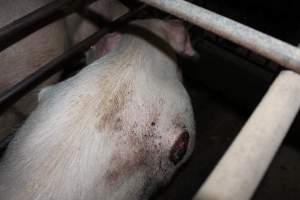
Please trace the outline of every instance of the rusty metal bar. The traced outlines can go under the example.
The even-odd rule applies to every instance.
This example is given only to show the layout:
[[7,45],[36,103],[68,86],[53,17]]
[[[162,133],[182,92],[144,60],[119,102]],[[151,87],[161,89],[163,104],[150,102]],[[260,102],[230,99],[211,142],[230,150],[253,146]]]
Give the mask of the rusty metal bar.
[[234,141],[203,185],[195,196],[193,200],[230,200],[235,199],[242,200],[246,200],[251,198],[256,189],[268,168],[271,162],[287,133],[300,107],[300,75],[291,71],[282,71],[275,80],[263,99],[257,107]]
[[68,64],[71,59],[76,57],[89,49],[91,45],[95,44],[101,37],[107,33],[112,31],[124,24],[130,20],[136,15],[143,10],[147,6],[143,5],[133,10],[112,22],[110,26],[102,29],[84,40],[71,48],[58,57],[43,66],[35,72],[24,79],[6,91],[0,94],[0,114],[4,112],[8,107],[16,102],[20,98],[40,83],[54,74],[60,70],[64,69]]
[[36,10],[21,18],[1,28],[0,29],[0,51],[1,51],[30,34],[48,24],[73,12],[78,9],[82,9],[83,6],[91,3],[96,0],[58,0],[53,2],[52,2],[45,6]]
[[183,0],[140,0],[140,1],[167,12],[205,29],[223,37],[255,52],[277,63],[298,73],[300,73],[300,50],[295,47],[277,39],[269,36],[263,33],[227,18]]

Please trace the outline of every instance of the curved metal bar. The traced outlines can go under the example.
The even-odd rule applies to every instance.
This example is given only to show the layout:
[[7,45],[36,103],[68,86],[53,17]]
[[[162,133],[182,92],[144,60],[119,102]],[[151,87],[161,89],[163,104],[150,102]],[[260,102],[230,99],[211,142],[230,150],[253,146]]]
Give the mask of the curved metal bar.
[[43,7],[38,9],[19,19],[1,28],[0,29],[0,51],[4,50],[4,49],[44,26],[73,12],[78,9],[82,9],[82,6],[86,5],[95,1],[96,0],[57,0]]
[[300,73],[300,49],[286,43],[256,30],[224,17],[205,9],[192,4],[183,0],[140,0],[140,1],[167,12],[205,29],[223,37],[255,52],[277,63],[298,73]]
[[3,92],[0,96],[0,114],[4,112],[10,105],[14,104],[17,100],[23,96],[37,85],[57,72],[67,66],[70,59],[75,58],[83,52],[89,50],[90,46],[94,44],[103,36],[107,33],[113,31],[118,27],[124,24],[130,20],[147,6],[143,5],[138,8],[129,12],[116,20],[112,22],[110,26],[99,31],[82,41],[68,50],[60,56],[51,61],[43,66],[35,72],[24,79],[6,91]]

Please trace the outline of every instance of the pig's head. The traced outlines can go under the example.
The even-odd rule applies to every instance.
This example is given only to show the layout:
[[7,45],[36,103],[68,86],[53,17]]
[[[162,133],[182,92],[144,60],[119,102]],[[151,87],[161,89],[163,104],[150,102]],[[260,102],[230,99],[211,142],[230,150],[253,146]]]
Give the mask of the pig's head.
[[[125,196],[129,199],[133,196],[127,196],[133,191],[140,191],[139,196],[143,199],[158,186],[166,184],[170,179],[174,173],[187,159],[193,150],[195,138],[195,133],[192,107],[188,96],[177,75],[169,80],[161,80],[150,73],[143,73],[136,75],[137,72],[127,72],[126,77],[130,77],[128,80],[124,79],[124,74],[116,70],[115,74],[120,74],[109,80],[105,85],[114,85],[114,89],[107,88],[108,95],[103,100],[105,110],[101,111],[100,126],[103,132],[110,132],[114,142],[112,154],[109,166],[111,167],[106,173],[104,177],[109,188],[124,187],[118,191],[127,193],[119,194],[117,191],[115,195]],[[171,51],[187,55],[194,55],[187,32],[179,22],[175,21],[165,21],[150,19],[152,20],[143,20],[133,23],[143,28],[149,30],[169,44]],[[120,40],[120,35],[113,33],[111,36]],[[158,75],[166,72],[160,71],[159,66],[156,72]],[[145,63],[141,63],[141,68],[148,65],[146,58]],[[115,84],[123,80],[121,84],[117,86]],[[161,63],[161,69],[165,63]],[[154,55],[153,59],[158,59]]]
[[[189,99],[180,82],[173,82],[174,85],[169,88],[160,83],[156,83],[149,85],[137,85],[141,83],[138,79],[144,77],[139,77],[128,84],[121,86],[117,96],[113,95],[109,97],[109,102],[116,102],[109,112],[104,112],[100,121],[100,126],[103,132],[109,132],[112,140],[112,155],[109,164],[110,168],[105,172],[104,179],[108,190],[118,188],[122,188],[114,193],[119,196],[124,196],[128,199],[134,199],[133,196],[137,195],[142,199],[147,199],[150,193],[158,187],[166,184],[175,172],[188,158],[192,152],[194,146],[195,136],[193,117],[193,112],[190,104]],[[130,87],[132,83],[135,88]],[[139,194],[134,194],[137,190]]]

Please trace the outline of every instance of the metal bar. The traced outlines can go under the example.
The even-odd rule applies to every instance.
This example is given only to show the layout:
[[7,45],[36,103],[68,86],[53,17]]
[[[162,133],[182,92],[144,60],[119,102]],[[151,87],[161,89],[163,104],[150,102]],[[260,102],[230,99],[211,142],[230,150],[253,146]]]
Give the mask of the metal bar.
[[93,10],[88,8],[84,9],[83,9],[78,12],[79,15],[86,20],[87,20],[96,26],[101,27],[109,26],[109,25],[111,21],[102,16]]
[[242,129],[234,141],[196,195],[193,200],[230,200],[235,199],[242,200],[246,200],[251,198],[267,169],[288,131],[300,107],[300,75],[290,71],[282,71],[278,76],[252,115]]
[[30,34],[48,24],[73,12],[77,9],[81,9],[81,7],[96,0],[57,0],[27,15],[5,26],[0,29],[0,51],[1,51]]
[[57,72],[62,69],[68,64],[69,60],[76,57],[81,53],[88,50],[90,46],[94,44],[105,34],[114,30],[118,27],[122,25],[132,19],[132,18],[147,6],[143,5],[136,9],[131,11],[114,21],[112,23],[110,26],[99,31],[89,37],[68,50],[60,56],[51,61],[43,66],[35,72],[24,79],[0,95],[0,114],[5,111],[8,107],[14,103],[37,85]]
[[227,18],[219,15],[210,11],[192,4],[183,0],[139,0],[141,1],[176,16],[225,38],[257,53],[279,64],[297,72],[300,73],[300,50],[295,47],[277,39],[269,36],[263,33]]

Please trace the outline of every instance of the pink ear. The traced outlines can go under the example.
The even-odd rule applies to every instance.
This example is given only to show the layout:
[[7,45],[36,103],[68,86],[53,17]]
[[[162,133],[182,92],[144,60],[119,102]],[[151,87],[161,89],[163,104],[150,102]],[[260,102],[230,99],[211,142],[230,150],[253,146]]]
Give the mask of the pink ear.
[[183,22],[181,20],[173,19],[171,20],[167,20],[167,29],[165,29],[169,39],[169,42],[174,49],[179,53],[188,56],[194,56],[196,53],[193,48],[187,31],[184,26]]
[[120,41],[122,36],[121,33],[116,32],[108,34],[105,38],[105,43],[103,47],[105,48],[106,52],[107,53],[111,51],[112,50],[117,47]]
[[186,41],[184,49],[183,54],[189,56],[195,56],[197,54],[195,50],[193,48],[191,44],[191,42],[189,36],[186,38]]
[[91,48],[87,54],[87,59],[89,63],[104,56],[105,55],[118,46],[122,36],[122,34],[117,32],[115,32],[107,34],[103,37],[93,46]]

